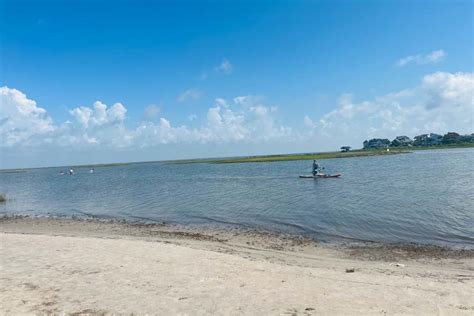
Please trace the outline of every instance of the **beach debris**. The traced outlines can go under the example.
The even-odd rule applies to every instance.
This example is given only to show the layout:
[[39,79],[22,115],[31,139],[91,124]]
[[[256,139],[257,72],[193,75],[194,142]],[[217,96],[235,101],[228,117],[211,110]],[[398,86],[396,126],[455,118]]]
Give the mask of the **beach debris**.
[[405,267],[405,265],[400,263],[390,263],[390,266],[403,267],[401,268]]
[[351,273],[355,272],[355,269],[353,268],[348,268],[344,271],[347,273]]
[[312,311],[316,309],[311,307],[306,307],[308,308],[305,308],[305,311]]

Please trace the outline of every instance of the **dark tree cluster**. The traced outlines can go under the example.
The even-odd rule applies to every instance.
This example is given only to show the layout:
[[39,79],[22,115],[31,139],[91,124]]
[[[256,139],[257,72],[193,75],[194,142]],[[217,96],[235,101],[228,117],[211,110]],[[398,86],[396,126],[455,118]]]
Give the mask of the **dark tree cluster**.
[[401,147],[424,146],[428,146],[447,145],[451,144],[474,143],[474,133],[472,134],[461,135],[455,132],[449,132],[444,135],[434,134],[436,133],[424,134],[415,136],[413,140],[406,136],[397,136],[394,140],[390,141],[389,139],[380,139],[376,138],[364,141],[363,146],[364,149],[377,149],[393,147]]

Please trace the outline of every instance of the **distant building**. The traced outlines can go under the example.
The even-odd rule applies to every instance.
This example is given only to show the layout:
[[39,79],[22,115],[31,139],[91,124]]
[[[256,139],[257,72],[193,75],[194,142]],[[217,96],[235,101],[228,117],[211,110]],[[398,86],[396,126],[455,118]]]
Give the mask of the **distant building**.
[[390,146],[393,147],[409,147],[413,146],[413,140],[412,140],[407,136],[398,136],[391,142]]
[[340,148],[341,152],[346,152],[350,151],[351,147],[349,146],[343,146],[341,147]]
[[370,139],[372,140],[367,140],[363,142],[363,148],[366,149],[376,149],[387,148],[390,146],[390,142],[391,143],[389,139]]
[[[413,140],[406,136],[398,136],[393,140],[391,142],[387,139],[382,139],[376,138],[363,141],[363,149],[382,149],[392,147],[401,147],[424,146],[434,146],[448,144],[458,144],[462,145],[470,143],[474,143],[474,133],[471,134],[461,135],[455,132],[449,132],[443,135],[432,133],[415,136]],[[348,146],[344,146],[340,148],[342,152],[349,151],[350,147]]]
[[432,133],[428,134],[424,134],[416,136],[415,136],[413,144],[415,146],[429,146],[440,145],[442,142],[443,136],[438,134]]

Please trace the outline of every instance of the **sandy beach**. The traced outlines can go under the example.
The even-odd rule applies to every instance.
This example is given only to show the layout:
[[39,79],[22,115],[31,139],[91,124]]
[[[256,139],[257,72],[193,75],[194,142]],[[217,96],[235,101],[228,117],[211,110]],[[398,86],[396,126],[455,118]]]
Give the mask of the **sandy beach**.
[[213,314],[228,315],[244,314],[255,315],[398,315],[402,314],[423,315],[474,315],[474,254],[473,250],[452,250],[435,247],[362,244],[355,246],[326,246],[305,238],[249,230],[189,228],[155,224],[136,224],[90,220],[8,217],[0,220],[0,314],[9,315],[40,313],[67,314],[140,314],[195,315]]

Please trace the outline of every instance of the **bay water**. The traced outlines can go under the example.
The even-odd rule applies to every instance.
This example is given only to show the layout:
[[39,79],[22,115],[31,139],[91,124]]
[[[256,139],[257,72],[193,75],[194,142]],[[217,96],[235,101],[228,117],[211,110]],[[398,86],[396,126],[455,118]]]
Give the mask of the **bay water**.
[[474,149],[452,149],[448,150],[417,151],[409,154],[320,160],[328,173],[343,173],[339,179],[299,179],[299,174],[309,174],[313,161],[298,161],[255,163],[212,164],[206,163],[180,164],[158,162],[154,163],[139,163],[110,167],[97,167],[93,174],[86,168],[77,168],[74,175],[60,175],[60,171],[67,171],[68,167],[32,169],[23,173],[0,173],[0,192],[6,193],[9,201],[0,204],[0,215],[19,215],[112,218],[148,222],[164,222],[188,225],[226,225],[305,235],[323,241],[368,241],[418,243],[457,247],[474,248]]

